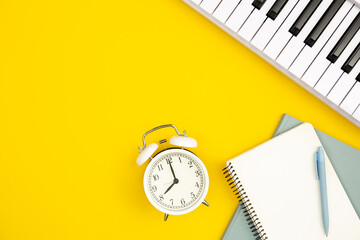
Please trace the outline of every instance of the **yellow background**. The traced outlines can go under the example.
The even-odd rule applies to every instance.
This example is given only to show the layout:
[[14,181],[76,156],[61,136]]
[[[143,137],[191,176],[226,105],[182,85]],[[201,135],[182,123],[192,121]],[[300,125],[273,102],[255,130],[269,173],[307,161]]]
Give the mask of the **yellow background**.
[[[225,161],[271,137],[283,113],[288,113],[353,146],[360,149],[360,129],[355,126],[271,66],[179,0],[125,1],[20,1],[2,0],[0,7],[0,240],[125,239],[220,239],[237,204],[221,173]],[[201,206],[189,215],[170,216],[168,222],[163,223],[163,215],[150,205],[144,194],[142,180],[145,166],[138,167],[135,163],[142,134],[151,128],[166,123],[172,123],[198,140],[199,146],[195,151],[208,168],[211,183],[207,199],[211,207]],[[149,143],[174,135],[172,130],[164,130],[149,137]]]

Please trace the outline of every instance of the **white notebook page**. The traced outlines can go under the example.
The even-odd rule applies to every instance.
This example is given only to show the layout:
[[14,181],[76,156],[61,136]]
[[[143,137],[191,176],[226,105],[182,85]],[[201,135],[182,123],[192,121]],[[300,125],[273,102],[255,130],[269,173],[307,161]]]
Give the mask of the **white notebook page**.
[[327,156],[325,162],[326,170],[329,216],[329,234],[327,238],[324,232],[321,211],[320,184],[316,177],[314,157],[316,150],[321,144],[311,124],[305,123],[262,144],[227,162],[232,164],[239,178],[269,240],[295,239],[304,240],[316,240],[320,239],[335,240],[360,240],[360,221],[349,200]]

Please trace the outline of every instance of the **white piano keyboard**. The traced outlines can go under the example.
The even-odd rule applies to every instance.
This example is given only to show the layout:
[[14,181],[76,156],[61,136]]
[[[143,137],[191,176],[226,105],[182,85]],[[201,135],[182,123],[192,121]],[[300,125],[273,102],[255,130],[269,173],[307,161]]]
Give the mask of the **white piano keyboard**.
[[354,2],[342,0],[183,0],[245,45],[261,56],[302,86],[360,127],[360,11],[358,0]]

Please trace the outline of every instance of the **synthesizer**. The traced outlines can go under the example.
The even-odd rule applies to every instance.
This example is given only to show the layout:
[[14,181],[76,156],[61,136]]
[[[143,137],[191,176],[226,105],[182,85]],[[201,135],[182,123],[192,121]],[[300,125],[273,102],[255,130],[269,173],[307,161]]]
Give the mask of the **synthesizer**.
[[360,128],[360,14],[359,1],[331,0],[182,0],[243,44],[262,57],[289,77],[344,116]]

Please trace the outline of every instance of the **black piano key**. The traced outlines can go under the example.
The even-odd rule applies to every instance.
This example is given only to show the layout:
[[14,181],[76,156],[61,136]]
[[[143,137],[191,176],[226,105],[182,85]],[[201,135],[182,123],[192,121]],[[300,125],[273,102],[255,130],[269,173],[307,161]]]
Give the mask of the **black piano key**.
[[360,42],[357,46],[346,61],[345,62],[341,69],[347,73],[349,73],[353,68],[360,58]]
[[252,4],[255,8],[260,9],[261,9],[262,5],[263,6],[266,1],[267,0],[254,0]]
[[334,0],[324,14],[317,23],[305,40],[305,44],[311,47],[312,47],[321,35],[330,22],[341,7],[345,1],[346,0]]
[[335,63],[336,61],[354,36],[359,29],[360,27],[360,13],[359,13],[347,29],[340,39],[336,44],[327,57],[327,58],[330,62]]
[[268,17],[273,20],[277,19],[276,18],[284,7],[288,1],[289,0],[276,0],[276,1],[269,11],[268,10],[267,17]]
[[310,1],[297,19],[291,27],[289,31],[291,33],[295,36],[297,36],[310,18],[322,1],[323,0],[310,0]]
[[360,82],[360,73],[359,73],[356,78],[357,81]]

